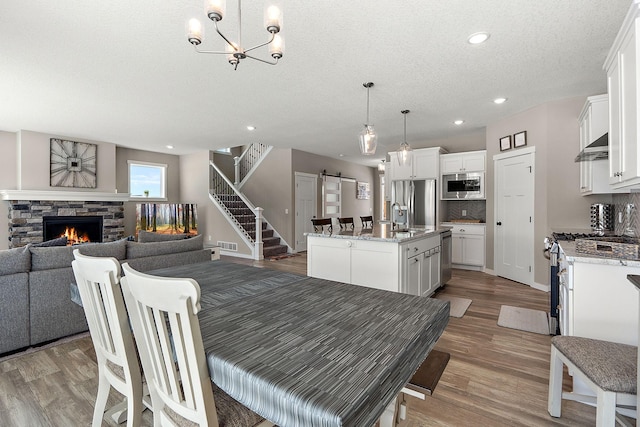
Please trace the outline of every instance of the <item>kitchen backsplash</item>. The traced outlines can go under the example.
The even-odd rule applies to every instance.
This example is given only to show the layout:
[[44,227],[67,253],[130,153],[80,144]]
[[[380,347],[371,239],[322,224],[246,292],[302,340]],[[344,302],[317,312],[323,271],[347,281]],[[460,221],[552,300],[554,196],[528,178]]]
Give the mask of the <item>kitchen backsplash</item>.
[[[443,211],[441,218],[446,221],[465,219],[470,219],[486,221],[486,200],[475,200],[453,201],[450,200],[443,203]],[[466,211],[466,215],[463,215],[463,211]]]
[[[636,237],[640,237],[640,218],[638,214],[638,208],[640,208],[640,193],[632,192],[634,193],[622,194],[614,194],[613,198],[615,221],[615,235],[632,235]],[[627,215],[627,205],[631,204],[630,215]],[[622,213],[622,222],[619,221],[620,217],[620,213]]]

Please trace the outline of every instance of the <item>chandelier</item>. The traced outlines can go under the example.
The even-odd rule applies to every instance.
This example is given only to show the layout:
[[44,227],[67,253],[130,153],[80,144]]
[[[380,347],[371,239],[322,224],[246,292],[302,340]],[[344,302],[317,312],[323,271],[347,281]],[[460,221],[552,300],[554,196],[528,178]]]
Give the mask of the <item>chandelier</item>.
[[[237,42],[232,41],[220,31],[218,24],[224,17],[226,8],[226,0],[205,0],[205,15],[213,22],[215,30],[225,43],[225,51],[218,51],[202,50],[198,47],[202,42],[204,34],[204,29],[200,21],[195,18],[188,21],[188,41],[193,45],[198,53],[219,54],[226,54],[228,61],[236,70],[241,60],[248,58],[272,65],[276,65],[281,57],[282,59],[284,48],[284,40],[279,33],[282,27],[282,14],[280,10],[277,6],[273,5],[268,6],[265,10],[265,28],[270,35],[267,42],[248,48],[244,48],[242,41],[242,25],[241,0],[237,0],[238,10],[238,37]],[[249,54],[250,51],[269,45],[269,53],[273,61],[265,60]]]
[[376,149],[377,145],[377,135],[373,126],[374,125],[369,124],[369,89],[375,85],[371,82],[367,82],[362,85],[367,89],[367,111],[366,122],[364,125],[364,129],[360,132],[359,137],[359,146],[361,154],[366,155],[371,155],[375,154]]
[[411,164],[411,153],[412,149],[406,140],[406,119],[407,115],[411,110],[402,110],[401,112],[404,116],[404,140],[400,147],[399,151],[397,152],[397,156],[399,165],[403,166],[407,166]]

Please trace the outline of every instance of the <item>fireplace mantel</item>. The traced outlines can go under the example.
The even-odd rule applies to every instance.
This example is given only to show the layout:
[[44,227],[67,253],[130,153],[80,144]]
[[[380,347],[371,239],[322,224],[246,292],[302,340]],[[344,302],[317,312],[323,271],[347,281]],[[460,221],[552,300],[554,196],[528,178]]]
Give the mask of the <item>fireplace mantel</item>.
[[124,202],[129,201],[129,193],[90,192],[88,191],[58,191],[36,190],[0,190],[0,200],[7,200],[43,201],[117,201]]

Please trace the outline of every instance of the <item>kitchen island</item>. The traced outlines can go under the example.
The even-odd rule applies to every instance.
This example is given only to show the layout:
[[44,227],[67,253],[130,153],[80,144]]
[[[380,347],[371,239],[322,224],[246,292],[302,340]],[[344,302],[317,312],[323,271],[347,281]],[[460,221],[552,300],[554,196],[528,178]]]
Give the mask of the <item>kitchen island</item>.
[[380,289],[422,296],[430,296],[441,284],[442,260],[450,262],[451,255],[442,253],[442,233],[449,231],[450,227],[433,227],[392,230],[389,224],[380,224],[368,229],[357,229],[346,231],[335,231],[331,233],[307,233],[307,272],[308,276]]

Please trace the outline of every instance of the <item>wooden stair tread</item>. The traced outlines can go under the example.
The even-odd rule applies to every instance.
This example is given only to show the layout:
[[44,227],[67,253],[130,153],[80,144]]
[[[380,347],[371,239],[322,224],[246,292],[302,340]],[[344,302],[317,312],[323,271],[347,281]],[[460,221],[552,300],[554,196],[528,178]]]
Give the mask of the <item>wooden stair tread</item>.
[[431,396],[443,372],[447,365],[450,358],[450,354],[436,350],[432,350],[406,386],[408,388]]

